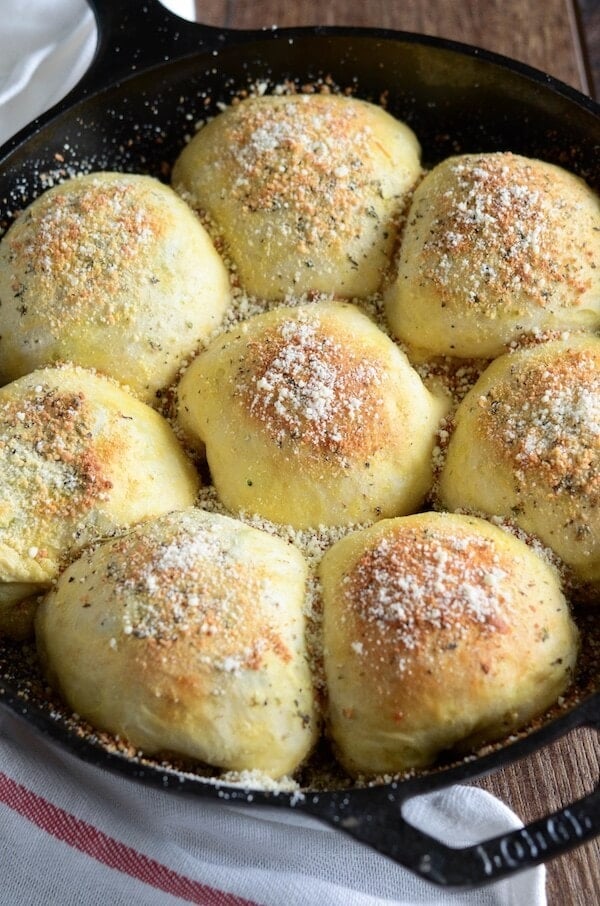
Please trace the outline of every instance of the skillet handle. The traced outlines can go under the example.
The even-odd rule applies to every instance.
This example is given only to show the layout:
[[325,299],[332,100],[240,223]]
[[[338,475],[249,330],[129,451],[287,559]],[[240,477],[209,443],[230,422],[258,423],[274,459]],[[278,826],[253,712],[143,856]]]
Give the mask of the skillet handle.
[[157,0],[87,0],[94,14],[98,30],[98,37],[95,55],[91,65],[86,74],[65,100],[72,104],[79,99],[119,82],[139,71],[145,70],[169,60],[178,59],[203,50],[209,53],[222,46],[229,31],[185,20],[170,11]]
[[[575,802],[521,828],[467,847],[457,848],[446,845],[410,824],[402,815],[402,804],[411,794],[389,786],[357,791],[351,794],[332,794],[331,798],[309,797],[303,804],[303,809],[384,854],[423,878],[440,886],[455,887],[469,887],[486,884],[547,861],[568,851],[600,834],[600,782],[593,791]],[[584,722],[600,731],[600,713]]]

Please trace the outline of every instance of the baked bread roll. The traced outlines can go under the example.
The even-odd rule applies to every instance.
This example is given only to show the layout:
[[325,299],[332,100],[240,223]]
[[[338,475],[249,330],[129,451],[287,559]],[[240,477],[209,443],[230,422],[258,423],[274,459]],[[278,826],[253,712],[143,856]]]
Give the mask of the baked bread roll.
[[463,753],[512,732],[549,707],[570,683],[576,661],[579,639],[554,569],[519,539],[480,519],[450,514],[426,513],[379,522],[336,543],[324,556],[320,569],[323,592],[324,662],[328,694],[328,726],[339,760],[351,774],[389,774],[430,765],[443,750],[456,749]]
[[600,338],[584,336],[550,342],[502,356],[490,365],[459,406],[439,485],[441,505],[453,510],[460,508],[509,518],[526,531],[537,536],[563,560],[579,581],[600,590]]
[[173,169],[172,185],[195,209],[208,214],[236,266],[242,286],[252,295],[272,300],[317,291],[345,298],[366,297],[378,290],[384,272],[388,269],[397,231],[397,221],[409,192],[420,175],[420,148],[412,130],[375,105],[348,96],[308,95],[251,97],[231,107],[203,126],[182,152]]
[[121,736],[146,754],[174,754],[229,770],[263,772],[276,778],[294,771],[311,749],[317,729],[311,676],[304,638],[303,608],[307,568],[298,550],[280,539],[223,516],[190,509],[141,524],[126,535],[86,552],[66,570],[38,610],[35,637],[51,683],[62,693],[69,706],[95,726]]
[[462,155],[445,160],[428,173],[415,192],[399,255],[397,276],[386,295],[386,313],[392,333],[406,343],[434,355],[491,358],[502,354],[510,343],[525,334],[570,329],[592,329],[600,325],[600,200],[580,178],[554,165],[508,153]]
[[113,173],[96,173],[72,179],[45,192],[22,213],[0,243],[0,382],[6,382],[59,360],[95,368],[125,384],[146,402],[153,403],[156,392],[173,381],[182,362],[196,350],[198,343],[218,326],[230,298],[228,273],[199,220],[172,190],[151,177]]
[[186,435],[204,443],[213,481],[223,504],[233,512],[241,510],[299,528],[355,523],[412,511],[420,506],[432,483],[432,454],[438,422],[448,404],[428,392],[400,349],[366,316],[350,303],[332,302],[276,309],[253,317],[217,339],[187,368],[178,388],[178,420]]
[[0,632],[23,635],[31,629],[31,606],[17,606],[21,600],[48,588],[56,576],[63,559],[83,545],[114,530],[167,511],[190,506],[196,497],[200,481],[167,422],[154,410],[125,392],[116,382],[77,366],[42,369],[0,388]]

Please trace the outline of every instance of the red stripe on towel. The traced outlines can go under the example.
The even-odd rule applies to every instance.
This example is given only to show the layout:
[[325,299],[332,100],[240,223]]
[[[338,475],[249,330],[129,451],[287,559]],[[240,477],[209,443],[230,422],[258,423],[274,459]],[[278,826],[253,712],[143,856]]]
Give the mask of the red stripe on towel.
[[60,808],[0,772],[0,801],[52,836],[112,869],[119,871],[162,891],[201,906],[257,906],[252,901],[211,887],[179,874],[166,866],[109,836],[87,822]]

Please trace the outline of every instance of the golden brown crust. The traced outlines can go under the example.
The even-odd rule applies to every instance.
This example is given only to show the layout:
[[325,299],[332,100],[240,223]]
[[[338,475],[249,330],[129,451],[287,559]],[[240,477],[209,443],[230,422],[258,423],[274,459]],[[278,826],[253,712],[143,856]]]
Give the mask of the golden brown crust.
[[582,583],[600,584],[600,339],[582,336],[548,342],[501,357],[491,364],[459,407],[440,482],[440,498],[443,505],[511,518],[523,529],[539,537],[562,558]]
[[322,242],[348,241],[356,228],[354,218],[357,207],[357,194],[368,186],[369,172],[365,173],[364,159],[369,153],[370,131],[359,116],[361,106],[346,99],[307,95],[282,99],[251,99],[234,107],[224,127],[227,153],[222,167],[241,171],[232,188],[232,197],[242,212],[260,211],[275,212],[288,205],[293,205],[296,218],[298,252],[306,255]]
[[170,188],[147,176],[99,172],[67,181],[44,193],[23,212],[0,243],[0,379],[6,382],[45,365],[65,360],[100,370],[126,384],[146,401],[152,403],[156,392],[174,380],[180,363],[194,352],[199,341],[218,326],[230,298],[228,274],[201,223]]
[[275,777],[293,772],[310,751],[317,732],[317,720],[305,641],[303,610],[307,569],[300,552],[281,540],[229,518],[192,508],[141,524],[126,535],[87,552],[60,577],[55,590],[42,602],[36,620],[36,640],[49,677],[73,709],[99,727],[117,734],[148,753],[173,753],[231,771],[258,770]]
[[[242,399],[246,410],[275,443],[283,443],[290,438],[319,457],[330,454],[340,457],[369,457],[385,443],[387,428],[383,422],[384,411],[382,395],[385,383],[385,362],[370,349],[353,344],[352,334],[343,330],[343,324],[334,334],[324,330],[319,322],[291,312],[290,318],[248,340],[236,382],[236,395]],[[361,431],[353,430],[360,424]]]
[[506,735],[552,704],[571,681],[577,653],[577,633],[554,570],[519,540],[478,518],[435,513],[425,513],[381,522],[336,543],[324,557],[320,569],[324,600],[324,650],[329,699],[329,728],[340,759],[351,773],[395,772],[430,764],[442,750],[458,746],[466,748]]
[[[34,499],[41,511],[56,518],[78,517],[100,501],[105,500],[112,486],[106,467],[108,462],[122,450],[123,442],[119,436],[104,438],[95,448],[89,444],[94,414],[88,398],[83,392],[62,392],[56,388],[40,383],[31,395],[11,396],[3,401],[0,395],[0,449],[5,461],[5,482],[7,468],[16,471],[14,490],[22,489],[26,498]],[[39,460],[39,468],[34,475],[27,471],[27,465],[33,455]],[[61,479],[57,481],[59,470],[63,471]]]
[[328,292],[347,298],[375,293],[387,268],[405,198],[420,173],[418,144],[411,130],[378,107],[352,98],[332,95],[255,96],[233,106],[202,128],[182,153],[173,170],[173,186],[197,209],[207,213],[223,237],[245,288],[253,295],[282,299],[291,292],[299,294],[313,290]]
[[491,357],[501,354],[509,343],[525,333],[580,327],[592,329],[600,323],[600,279],[596,268],[600,252],[600,202],[583,181],[557,166],[506,152],[461,156],[444,161],[427,175],[415,193],[408,216],[395,282],[388,293],[387,312],[392,331],[405,341],[435,354]]
[[[566,492],[593,507],[600,505],[600,345],[593,339],[591,344],[550,346],[539,354],[515,360],[509,373],[480,396],[478,401],[481,411],[481,429],[521,483],[527,483],[535,473],[535,483],[543,484],[548,498]],[[530,364],[525,368],[517,366],[528,360]]]
[[453,644],[476,629],[478,634],[487,635],[492,632],[506,632],[508,628],[504,611],[509,602],[500,580],[506,575],[497,550],[491,540],[460,532],[460,526],[453,534],[440,532],[417,524],[384,538],[378,545],[365,551],[344,581],[344,600],[355,617],[358,635],[380,650],[382,663],[401,648],[411,652],[429,645],[432,633],[439,633],[445,644]]
[[[164,535],[154,526],[118,539],[112,544],[103,579],[111,584],[116,606],[123,614],[123,634],[148,640],[148,660],[154,668],[175,644],[183,638],[197,653],[202,664],[209,664],[213,636],[218,650],[218,663],[231,665],[232,670],[259,670],[269,652],[283,663],[289,663],[292,656],[277,627],[271,624],[264,608],[260,604],[263,584],[269,579],[266,563],[240,563],[231,541],[218,535],[219,516],[214,523],[190,520],[189,526],[179,518],[170,516]],[[251,613],[253,617],[250,626],[248,618]]]
[[[82,315],[89,316],[91,303],[96,306],[101,298],[103,304],[94,313],[101,323],[114,323],[120,314],[115,303],[115,296],[129,289],[130,266],[141,252],[144,256],[164,238],[167,225],[158,208],[140,204],[140,195],[136,182],[115,175],[114,180],[86,179],[84,183],[73,185],[79,191],[53,193],[44,197],[44,202],[24,215],[23,229],[12,234],[8,241],[11,262],[19,268],[25,259],[35,262],[37,280],[36,290],[43,298],[54,295],[57,283],[60,287],[55,307],[47,313],[49,328],[55,332],[67,322],[78,322]],[[15,278],[12,289],[20,299],[26,293],[27,287]],[[22,301],[21,306],[27,308],[27,301]]]
[[235,512],[241,510],[298,528],[357,523],[418,508],[432,483],[432,455],[437,425],[448,404],[429,393],[403,354],[378,327],[352,304],[322,303],[280,308],[253,318],[213,342],[190,366],[178,387],[178,418],[186,434],[205,444],[213,481],[224,504]]
[[[434,264],[424,275],[437,286],[443,301],[452,302],[454,288],[447,279],[451,260],[460,262],[463,269],[465,302],[492,316],[501,308],[510,308],[510,294],[525,292],[532,303],[543,308],[551,307],[557,292],[568,288],[576,305],[585,292],[591,289],[590,267],[595,261],[594,250],[583,235],[577,247],[569,234],[570,220],[574,212],[574,201],[563,193],[567,180],[561,179],[555,168],[508,153],[500,155],[480,155],[457,160],[451,170],[455,177],[438,200],[436,233],[424,243],[424,251],[432,253]],[[550,230],[567,239],[558,256],[557,248],[547,246]]]
[[66,558],[88,541],[152,515],[193,504],[200,483],[197,474],[184,454],[167,422],[150,408],[125,392],[117,383],[81,368],[66,366],[40,370],[0,388],[0,629],[11,630],[3,615],[21,599],[47,588]]

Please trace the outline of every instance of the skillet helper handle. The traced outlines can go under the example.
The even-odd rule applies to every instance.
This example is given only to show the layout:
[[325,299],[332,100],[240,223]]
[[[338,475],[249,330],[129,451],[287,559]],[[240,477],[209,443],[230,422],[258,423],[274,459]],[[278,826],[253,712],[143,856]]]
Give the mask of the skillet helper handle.
[[173,13],[156,0],[87,0],[96,18],[98,33],[96,52],[90,68],[68,97],[69,104],[135,74],[170,60],[178,59],[204,50],[208,52],[221,46],[227,37],[224,30],[188,21]]
[[469,887],[489,883],[549,860],[568,851],[600,833],[600,788],[571,805],[519,829],[464,848],[450,847],[409,824],[400,814],[400,803],[393,809],[389,801],[370,802],[361,815],[347,815],[338,819],[326,818],[330,822],[356,839],[369,845],[424,878],[441,886],[456,887]]
[[[412,825],[402,816],[402,803],[410,797],[399,785],[397,791],[390,785],[357,791],[361,795],[337,793],[325,800],[320,797],[308,797],[302,807],[307,811],[387,856],[422,877],[440,886],[455,887],[470,887],[490,883],[559,856],[600,834],[600,782],[593,791],[573,803],[518,829],[463,848],[450,847]],[[600,731],[600,713],[584,722]]]

